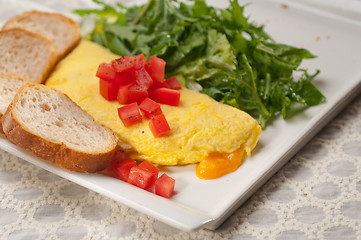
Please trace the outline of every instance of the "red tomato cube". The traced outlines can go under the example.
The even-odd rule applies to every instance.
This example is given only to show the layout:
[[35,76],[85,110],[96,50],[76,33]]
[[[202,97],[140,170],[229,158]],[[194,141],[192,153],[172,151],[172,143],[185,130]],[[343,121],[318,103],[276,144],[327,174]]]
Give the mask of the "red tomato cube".
[[99,89],[101,96],[103,96],[106,100],[111,101],[116,100],[118,95],[118,88],[119,88],[117,84],[113,82],[99,78]]
[[173,194],[175,185],[175,180],[164,173],[156,180],[155,185],[155,194],[166,198],[170,198]]
[[118,108],[118,113],[119,117],[123,123],[126,127],[142,122],[142,117],[139,111],[139,109],[137,103],[134,103]]
[[131,168],[137,166],[136,163],[136,161],[131,159],[121,159],[123,160],[113,162],[112,167],[113,165],[113,169],[116,174],[117,178],[118,178],[121,180],[128,182],[129,176],[129,175]]
[[167,85],[168,83],[169,88],[177,90],[181,89],[181,86],[177,78],[177,77],[174,76],[169,78],[166,81]]
[[120,86],[128,85],[134,81],[134,72],[130,71],[128,72],[116,72],[115,78],[114,81]]
[[152,85],[151,89],[164,88],[169,88],[169,86],[166,81],[162,82],[153,81],[153,85]]
[[112,161],[113,162],[119,162],[125,159],[127,159],[126,153],[125,152],[121,150],[116,150],[118,151],[115,151]]
[[134,76],[135,82],[136,80],[137,85],[141,86],[147,89],[153,85],[153,81],[149,74],[148,73],[143,66],[142,68],[136,71],[135,70]]
[[145,57],[144,54],[138,54],[140,55],[132,56],[124,56],[114,60],[112,63],[112,65],[116,72],[123,72],[134,71],[142,68],[143,67],[147,68],[148,65]]
[[136,85],[130,84],[129,85],[121,86],[118,91],[117,98],[118,102],[121,104],[128,104],[133,103],[135,102],[139,104],[147,97],[148,97],[148,92],[146,88]]
[[162,59],[159,58],[155,56],[150,56],[149,61],[149,73],[153,80],[154,81],[160,83],[164,83],[165,81],[164,75],[165,73],[165,68],[166,62]]
[[161,106],[156,102],[149,98],[145,98],[141,103],[139,106],[140,109],[144,117],[150,118],[157,115],[162,114]]
[[129,174],[128,183],[134,185],[143,189],[147,189],[151,187],[154,182],[155,173],[153,173],[145,169],[138,166],[134,166],[136,167],[132,167]]
[[166,88],[157,88],[155,89],[151,89],[149,92],[149,96],[155,101],[162,104],[165,104],[173,106],[179,106],[180,98],[180,92],[177,90]]
[[159,170],[157,167],[148,161],[146,160],[143,161],[137,166],[140,167],[149,171],[155,174],[154,179],[154,181],[158,178]]
[[134,71],[134,65],[132,60],[131,62],[131,56],[124,56],[122,57],[121,57],[112,61],[112,65],[116,72],[121,72]]
[[96,75],[98,77],[101,79],[103,79],[109,81],[113,81],[115,79],[116,73],[114,69],[111,64],[105,63],[101,63],[98,68]]
[[126,153],[125,152],[121,150],[118,150],[114,153],[111,164],[104,170],[100,172],[107,176],[113,177],[114,178],[118,178],[117,174],[116,173],[114,168],[115,164],[120,162],[126,159],[127,159]]
[[171,129],[170,128],[168,123],[164,115],[162,114],[150,118],[149,127],[155,138],[156,137],[160,137],[165,135],[169,133]]
[[135,69],[138,69],[145,68],[145,70],[148,70],[148,63],[146,58],[143,53],[140,54],[135,56]]

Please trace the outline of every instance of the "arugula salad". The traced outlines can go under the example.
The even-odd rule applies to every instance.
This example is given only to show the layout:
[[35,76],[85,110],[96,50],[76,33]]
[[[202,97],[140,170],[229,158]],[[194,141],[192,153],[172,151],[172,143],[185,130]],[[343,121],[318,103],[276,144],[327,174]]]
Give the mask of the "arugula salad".
[[133,55],[142,53],[147,57],[156,56],[166,61],[166,77],[176,76],[184,86],[206,94],[218,101],[230,105],[247,112],[258,120],[263,129],[273,119],[280,115],[285,119],[308,107],[317,105],[326,101],[325,96],[313,85],[312,80],[318,75],[319,70],[311,74],[305,69],[300,68],[301,62],[305,59],[310,59],[316,57],[307,50],[276,42],[264,31],[263,26],[259,26],[249,20],[244,13],[245,6],[241,6],[236,0],[229,0],[230,6],[226,9],[220,9],[207,5],[205,0],[182,1],[174,0],[149,0],[145,5],[128,7],[120,4],[113,6],[99,0],[92,0],[100,5],[100,9],[74,10],[79,16],[95,15],[95,25],[87,38],[109,49],[120,56]]

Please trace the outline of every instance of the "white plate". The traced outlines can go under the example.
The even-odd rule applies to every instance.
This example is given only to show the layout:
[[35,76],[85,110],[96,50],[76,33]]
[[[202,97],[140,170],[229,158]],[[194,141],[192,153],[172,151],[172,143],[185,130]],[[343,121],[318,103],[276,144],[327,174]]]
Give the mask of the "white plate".
[[[34,157],[10,143],[5,138],[0,138],[0,147],[7,151],[47,170],[104,195],[177,228],[187,231],[191,231],[200,228],[214,229],[218,226],[237,208],[283,165],[309,140],[347,104],[356,94],[360,94],[361,82],[361,23],[300,5],[278,0],[254,0],[246,8],[246,13],[256,22],[266,24],[266,31],[277,41],[294,45],[300,47],[305,47],[318,56],[319,58],[305,61],[303,66],[311,70],[320,69],[321,73],[315,83],[327,97],[327,103],[311,108],[294,118],[286,122],[280,119],[272,123],[262,134],[258,145],[251,158],[247,158],[244,164],[235,172],[215,180],[200,180],[195,176],[194,165],[182,167],[168,167],[169,174],[176,179],[176,194],[169,200],[132,186],[121,181],[97,174],[80,174],[70,172]],[[227,1],[217,1],[217,7],[227,6]],[[1,19],[2,23],[7,19]]]

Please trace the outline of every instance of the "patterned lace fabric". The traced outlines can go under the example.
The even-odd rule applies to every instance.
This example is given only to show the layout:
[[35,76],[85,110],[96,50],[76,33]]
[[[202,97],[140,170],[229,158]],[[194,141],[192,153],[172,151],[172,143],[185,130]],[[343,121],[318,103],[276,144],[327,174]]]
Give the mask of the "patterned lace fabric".
[[[245,203],[237,210],[216,230],[200,230],[189,233],[176,229],[103,196],[35,166],[0,149],[0,239],[18,240],[23,239],[186,239],[275,239],[279,240],[298,239],[332,239],[336,240],[361,239],[361,95],[332,121]],[[81,7],[83,1],[65,1],[53,0],[46,3],[51,8],[66,10]],[[25,10],[26,4],[20,5],[17,1],[6,1],[6,6],[12,9],[14,4],[19,4],[18,12]],[[4,1],[0,0],[0,15],[7,14],[8,10],[4,6]]]

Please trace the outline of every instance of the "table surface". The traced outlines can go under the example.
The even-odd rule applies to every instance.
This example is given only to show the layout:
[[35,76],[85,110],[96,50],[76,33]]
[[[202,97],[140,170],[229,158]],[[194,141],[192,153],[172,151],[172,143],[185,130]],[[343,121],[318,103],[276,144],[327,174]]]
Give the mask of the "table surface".
[[[140,213],[108,198],[82,187],[33,165],[0,149],[0,239],[172,239],[336,239],[361,239],[361,93],[357,98],[351,103],[304,147],[279,171],[244,204],[238,209],[216,230],[200,230],[190,233],[181,231]],[[72,1],[71,7],[79,7],[82,1]],[[48,6],[55,4],[60,1],[47,1]]]

